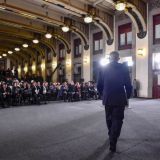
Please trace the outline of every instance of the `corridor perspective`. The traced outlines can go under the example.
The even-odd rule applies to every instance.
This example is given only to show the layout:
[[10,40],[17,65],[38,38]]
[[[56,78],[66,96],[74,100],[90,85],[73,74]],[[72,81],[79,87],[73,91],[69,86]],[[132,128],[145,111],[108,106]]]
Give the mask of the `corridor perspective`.
[[160,160],[160,77],[160,0],[0,0],[0,129],[0,160],[116,160]]
[[0,160],[74,160],[150,160],[159,160],[160,156],[159,147],[160,149],[160,128],[159,124],[160,120],[160,115],[159,100],[143,100],[135,99],[130,101],[131,109],[126,109],[123,129],[117,147],[117,153],[114,155],[110,155],[109,149],[109,143],[105,121],[105,116],[104,107],[102,106],[100,101],[91,101],[67,103],[61,103],[57,102],[45,105],[35,106],[30,106],[10,108],[0,110],[0,124],[1,128],[0,137]]

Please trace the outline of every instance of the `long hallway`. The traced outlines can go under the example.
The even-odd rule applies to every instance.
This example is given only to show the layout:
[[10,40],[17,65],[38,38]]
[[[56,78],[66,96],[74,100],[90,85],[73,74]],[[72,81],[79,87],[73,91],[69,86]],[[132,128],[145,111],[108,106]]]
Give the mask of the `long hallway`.
[[101,101],[89,101],[68,103],[54,102],[47,105],[19,107],[4,109],[0,109],[0,124],[1,128],[0,135],[0,160],[111,160],[160,160],[160,154],[159,150],[160,146],[160,111],[159,100],[138,100],[132,99],[130,102],[131,109],[126,109],[123,129],[117,148],[117,152],[113,155],[110,154],[108,148],[109,148],[107,132],[105,121],[104,109],[101,104]]

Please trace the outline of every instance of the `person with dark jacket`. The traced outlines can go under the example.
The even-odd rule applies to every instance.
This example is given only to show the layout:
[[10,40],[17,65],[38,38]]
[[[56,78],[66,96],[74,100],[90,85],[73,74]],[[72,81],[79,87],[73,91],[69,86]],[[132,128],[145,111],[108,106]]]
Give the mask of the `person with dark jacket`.
[[5,83],[3,83],[0,88],[0,98],[2,107],[5,108],[7,104],[7,106],[8,108],[11,104],[11,90],[9,86]]
[[32,89],[33,103],[36,104],[40,104],[40,88],[39,83],[35,82],[33,82]]
[[73,81],[72,80],[70,84],[69,82],[68,89],[68,102],[73,102],[73,98],[75,93],[75,86]]
[[125,107],[127,104],[127,99],[129,99],[131,95],[132,89],[131,83],[128,70],[124,66],[123,64],[118,63],[119,57],[119,53],[115,51],[114,51],[110,53],[110,63],[100,70],[97,86],[97,88],[99,92],[102,96],[103,105],[105,105],[106,119],[107,126],[108,128],[108,132],[110,143],[110,149],[111,153],[116,151],[116,146],[118,138],[120,135],[124,117],[124,111]]

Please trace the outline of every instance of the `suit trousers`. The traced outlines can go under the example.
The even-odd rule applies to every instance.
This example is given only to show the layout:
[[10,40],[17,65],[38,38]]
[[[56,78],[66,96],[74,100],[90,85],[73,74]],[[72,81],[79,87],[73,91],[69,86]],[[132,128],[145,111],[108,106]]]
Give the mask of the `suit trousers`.
[[111,143],[116,145],[117,142],[117,138],[118,139],[120,135],[123,122],[124,116],[124,112],[125,106],[120,106],[122,107],[116,106],[110,106],[106,105],[105,108],[106,118],[106,122],[108,129],[108,133],[110,141],[110,143]]

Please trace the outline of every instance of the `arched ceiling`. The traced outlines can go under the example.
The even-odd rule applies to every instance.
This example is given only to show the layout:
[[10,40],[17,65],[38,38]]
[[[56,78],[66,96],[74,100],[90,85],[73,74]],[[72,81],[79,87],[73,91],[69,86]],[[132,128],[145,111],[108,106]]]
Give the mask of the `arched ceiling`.
[[[71,36],[72,32],[77,34],[81,39],[86,50],[89,48],[89,42],[88,25],[83,22],[84,16],[90,14],[93,16],[93,20],[94,24],[98,26],[104,33],[106,37],[108,45],[112,44],[114,40],[113,31],[114,33],[114,16],[116,12],[115,8],[115,4],[118,0],[22,0],[0,0],[0,40],[2,43],[0,47],[7,51],[8,49],[13,50],[17,45],[20,46],[23,52],[20,56],[23,57],[27,56],[36,57],[36,53],[45,56],[46,50],[50,49],[53,55],[56,56],[56,48],[57,40],[64,44],[68,53],[70,53],[71,49]],[[137,30],[137,36],[140,38],[144,38],[146,34],[146,23],[147,0],[125,0],[127,3],[127,9],[123,13],[129,16],[135,26]],[[62,25],[69,25],[71,32],[64,33],[60,30]],[[49,40],[43,35],[49,31],[53,36],[53,38]],[[38,44],[33,44],[32,41],[34,38],[38,38],[41,42]],[[23,43],[28,43],[29,47],[25,49],[22,46]],[[4,39],[5,43],[1,41]]]

